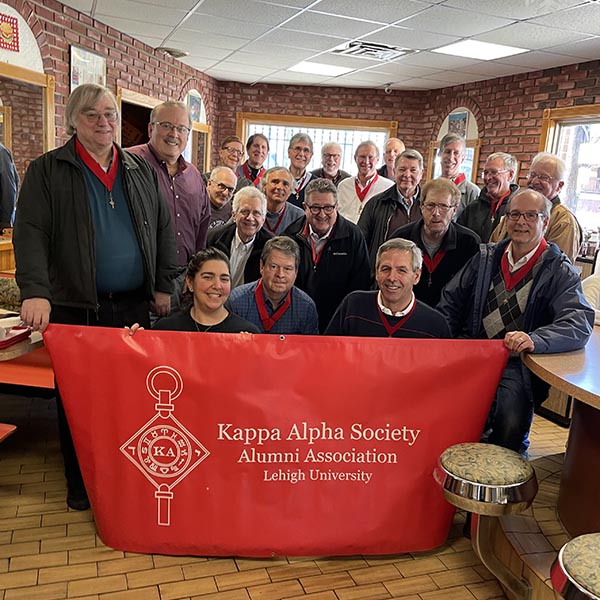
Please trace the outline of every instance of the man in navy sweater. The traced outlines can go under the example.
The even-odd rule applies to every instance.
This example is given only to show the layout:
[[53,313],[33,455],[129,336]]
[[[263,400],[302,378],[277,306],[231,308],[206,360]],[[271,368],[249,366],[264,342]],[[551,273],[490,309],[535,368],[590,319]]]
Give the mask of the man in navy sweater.
[[392,239],[381,245],[376,256],[376,280],[380,291],[355,291],[346,296],[338,308],[325,331],[325,335],[335,335],[406,338],[451,338],[450,330],[443,316],[434,309],[416,299],[412,288],[420,280],[422,264],[422,252],[413,241],[402,239]]

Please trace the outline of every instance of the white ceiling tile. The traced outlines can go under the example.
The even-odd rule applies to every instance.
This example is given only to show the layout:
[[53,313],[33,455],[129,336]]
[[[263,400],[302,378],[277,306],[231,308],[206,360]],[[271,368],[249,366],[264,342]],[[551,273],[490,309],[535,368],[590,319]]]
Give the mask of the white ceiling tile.
[[369,41],[402,47],[421,50],[435,48],[458,41],[459,37],[434,33],[428,33],[400,27],[391,26],[381,31],[362,38],[365,41]]
[[481,75],[488,79],[510,75],[518,73],[527,72],[532,68],[503,64],[496,61],[479,61],[478,63],[464,67],[459,71],[466,73],[471,73]]
[[488,76],[479,74],[450,71],[441,71],[434,75],[422,78],[424,79],[430,79],[436,81],[441,81],[446,82],[449,84],[454,84],[465,83],[484,80],[489,78]]
[[532,69],[542,69],[576,63],[580,61],[580,58],[537,51],[504,58],[498,60],[499,63],[524,67],[529,67]]
[[214,61],[218,60],[222,60],[233,55],[240,54],[228,49],[224,49],[211,47],[199,44],[193,46],[189,46],[189,58],[196,59],[210,59]]
[[266,43],[261,39],[250,43],[243,48],[243,52],[264,56],[266,61],[276,58],[295,60],[296,63],[318,54],[312,50]]
[[[96,18],[103,20],[107,17],[123,19],[128,19],[149,24],[155,23],[159,23],[163,26],[168,26],[173,27],[180,23],[185,16],[187,12],[165,7],[154,6],[150,11],[147,4],[140,2],[130,0],[126,2],[115,2],[111,0],[98,0],[96,7]],[[148,30],[144,33],[153,33]]]
[[[335,79],[342,86],[344,81],[359,81],[372,86],[385,85],[391,82],[392,80],[390,75],[383,73],[378,73],[371,71],[361,71],[337,77]],[[398,77],[394,81],[400,80],[402,78]],[[409,79],[409,76],[405,77]]]
[[372,60],[358,57],[337,54],[330,52],[325,52],[313,58],[313,62],[318,62],[355,69],[367,69],[377,62]]
[[259,40],[268,43],[278,45],[289,45],[289,46],[312,50],[316,53],[335,48],[344,42],[344,39],[328,36],[305,33],[293,31],[281,28],[273,30]]
[[320,84],[330,79],[330,77],[321,76],[309,74],[305,74],[283,71],[279,71],[277,72],[266,76],[261,79],[261,82],[288,84],[308,85]]
[[342,32],[345,37],[353,38],[365,35],[381,27],[381,25],[364,21],[334,16],[313,12],[305,12],[286,23],[285,28],[290,30],[327,35],[333,32]]
[[[147,35],[149,28],[149,23],[131,19],[126,19],[102,15],[98,15],[97,20],[122,32],[126,30],[128,34],[135,38],[141,35]],[[167,26],[153,24],[152,29],[153,37],[159,37],[163,39],[171,33],[172,28]]]
[[547,51],[556,54],[563,54],[584,59],[596,60],[600,55],[600,37],[593,37],[585,40],[548,48]]
[[581,32],[593,35],[600,35],[600,4],[596,2],[589,4],[557,12],[542,16],[531,21],[531,22],[547,26]]
[[438,53],[424,51],[403,58],[398,62],[410,65],[428,67],[438,69],[458,70],[465,66],[478,63],[478,61],[468,58],[452,56]]
[[285,56],[262,54],[238,51],[233,53],[229,58],[228,61],[247,65],[262,66],[270,68],[272,71],[280,69],[285,69],[296,64],[300,61],[298,58]]
[[224,71],[214,68],[209,68],[204,72],[208,75],[218,80],[230,81],[234,81],[251,85],[257,82],[257,77],[250,75],[239,72],[234,74],[229,71]]
[[418,89],[436,89],[446,87],[448,87],[448,83],[446,82],[430,80],[419,78],[413,78],[392,85],[392,89],[420,90]]
[[[188,11],[192,10],[197,4],[197,0],[169,0],[168,4],[170,8],[181,10]],[[164,6],[165,4],[164,0],[140,0],[141,3],[146,4],[150,6]],[[120,0],[119,4],[125,4],[131,0]]]
[[549,13],[580,4],[585,0],[468,0],[447,0],[445,5],[451,7],[460,8],[475,13],[479,13],[518,20],[522,20]]
[[476,36],[476,40],[518,47],[530,49],[541,49],[561,43],[565,43],[577,41],[586,38],[586,35],[574,32],[546,27],[523,22],[514,24],[491,32]]
[[89,15],[93,7],[94,0],[66,0],[61,3],[69,7]]
[[446,34],[450,32],[456,36],[465,37],[476,35],[511,24],[513,20],[474,13],[438,5],[429,8],[416,16],[407,19],[402,22],[402,27],[430,32]]
[[373,2],[366,2],[363,0],[320,0],[322,1],[318,4],[310,9],[314,11],[371,21],[385,24],[395,22],[410,16],[414,15],[428,7],[427,4],[410,0],[377,0]]
[[315,0],[259,0],[260,3],[268,5],[272,5],[288,7],[303,9],[313,4]]
[[196,46],[205,46],[233,50],[237,50],[247,44],[249,40],[239,38],[232,36],[223,36],[206,33],[202,33],[185,29],[179,29],[168,38],[168,45],[173,45],[186,47],[191,47],[193,52]]
[[220,61],[214,68],[220,71],[226,71],[232,73],[243,73],[250,76],[261,77],[272,73],[275,69],[269,67],[263,66],[244,64],[227,60],[225,61]]
[[390,77],[408,77],[412,78],[417,77],[422,77],[434,74],[440,72],[440,69],[416,66],[406,64],[402,61],[391,63],[385,65],[379,66],[372,70],[376,72],[384,74]]
[[228,19],[235,19],[245,21],[249,27],[254,23],[264,24],[274,26],[279,24],[299,13],[299,9],[273,5],[266,5],[255,0],[245,0],[242,6],[238,0],[205,0],[198,8],[196,14],[202,14],[220,17]]
[[186,29],[226,36],[233,36],[246,39],[252,39],[270,30],[269,26],[254,23],[250,25],[248,22],[229,18],[227,19],[194,13],[186,21],[184,25]]
[[210,68],[216,65],[217,61],[213,59],[208,59],[188,56],[181,59],[181,62],[199,70],[205,72]]

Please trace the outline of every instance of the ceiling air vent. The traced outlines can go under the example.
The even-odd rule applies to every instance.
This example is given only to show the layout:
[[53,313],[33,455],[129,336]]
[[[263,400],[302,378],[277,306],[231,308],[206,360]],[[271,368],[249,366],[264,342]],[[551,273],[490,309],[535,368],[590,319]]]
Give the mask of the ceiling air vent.
[[400,57],[415,53],[415,50],[370,42],[354,41],[332,51],[332,53],[340,55],[359,57],[371,60],[386,61],[390,61]]

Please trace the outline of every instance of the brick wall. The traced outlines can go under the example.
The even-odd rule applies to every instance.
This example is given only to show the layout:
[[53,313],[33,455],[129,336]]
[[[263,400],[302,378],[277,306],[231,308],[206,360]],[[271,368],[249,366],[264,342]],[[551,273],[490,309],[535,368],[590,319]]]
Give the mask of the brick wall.
[[543,109],[600,102],[600,60],[429,91],[395,91],[387,96],[383,91],[349,88],[270,85],[262,84],[251,86],[234,82],[219,82],[171,58],[161,55],[142,43],[52,0],[4,0],[22,14],[37,37],[46,72],[56,74],[57,144],[65,140],[62,117],[69,90],[69,45],[74,44],[107,56],[108,87],[113,90],[118,86],[161,99],[182,99],[191,87],[199,90],[206,106],[208,123],[213,125],[213,159],[219,141],[223,136],[235,133],[235,112],[268,112],[338,118],[397,120],[399,136],[424,153],[426,160],[430,141],[435,140],[444,117],[454,108],[465,104],[477,118],[481,141],[480,168],[491,151],[502,150],[513,153],[520,162],[521,172],[526,172],[531,158],[538,148]]
[[120,87],[163,100],[183,100],[189,90],[195,88],[201,93],[206,109],[208,123],[213,124],[216,117],[216,83],[214,79],[176,60],[162,54],[138,41],[53,0],[4,0],[20,12],[36,36],[41,52],[45,71],[56,76],[56,144],[62,144],[67,138],[62,118],[69,91],[69,46],[72,44],[105,56],[107,60],[107,87],[114,92]]
[[42,94],[39,88],[28,84],[8,79],[0,80],[0,96],[3,105],[12,107],[12,152],[14,161],[21,180],[28,162],[43,153],[43,111]]

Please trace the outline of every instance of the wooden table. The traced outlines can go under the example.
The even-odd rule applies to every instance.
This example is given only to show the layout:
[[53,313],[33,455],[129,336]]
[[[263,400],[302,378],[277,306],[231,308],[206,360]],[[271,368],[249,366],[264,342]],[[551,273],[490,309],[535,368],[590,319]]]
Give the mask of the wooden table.
[[539,354],[529,354],[524,357],[524,362],[531,371],[553,386],[575,398],[573,413],[559,490],[558,511],[560,519],[571,536],[600,531],[600,327],[594,327],[592,336],[584,349],[567,353],[549,355]]

